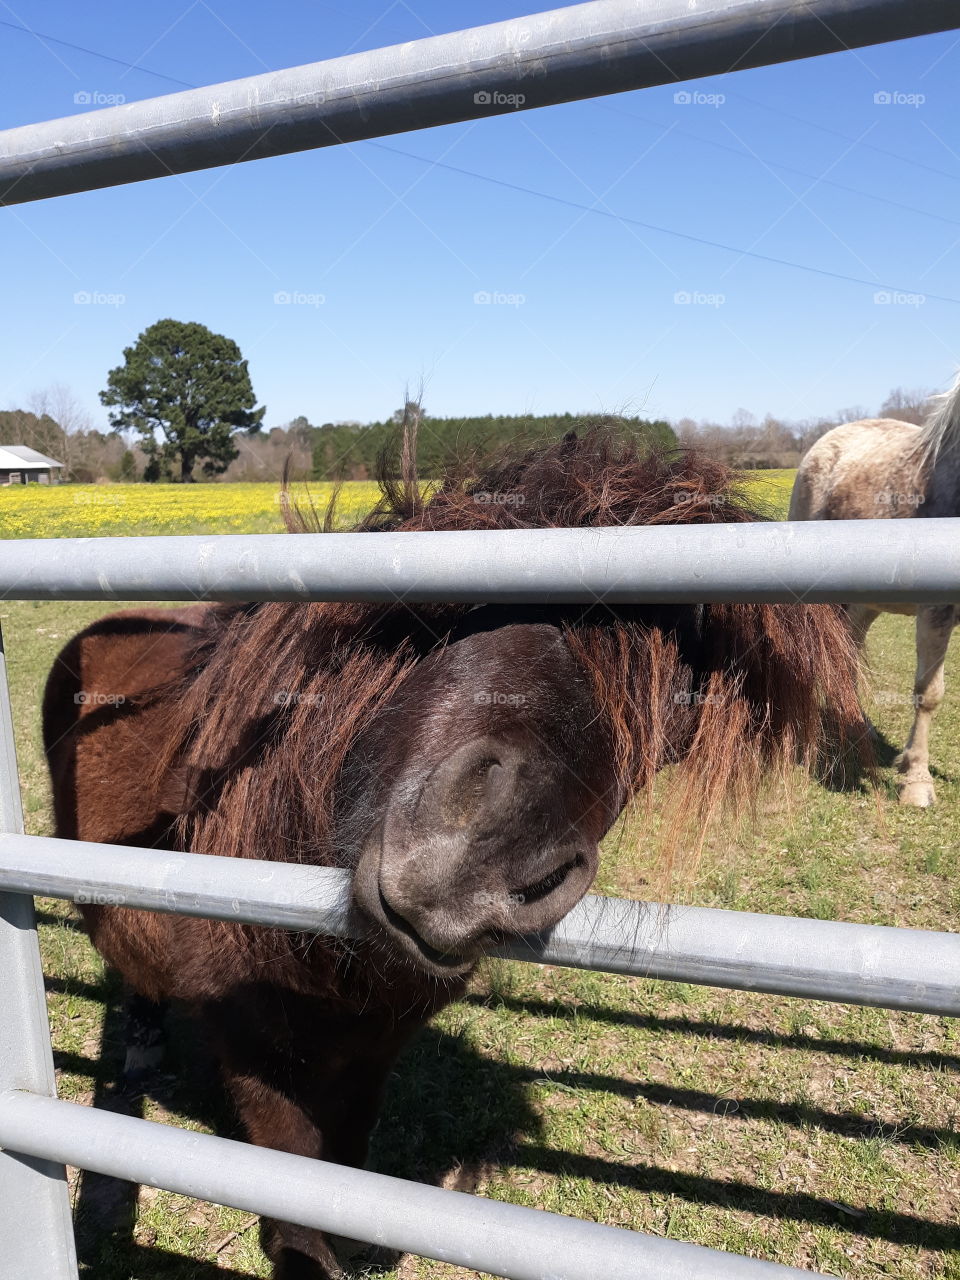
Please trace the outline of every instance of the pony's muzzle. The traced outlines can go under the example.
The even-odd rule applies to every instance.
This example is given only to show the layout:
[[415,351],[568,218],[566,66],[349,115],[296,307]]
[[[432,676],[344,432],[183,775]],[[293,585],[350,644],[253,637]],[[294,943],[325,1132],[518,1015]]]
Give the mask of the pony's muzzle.
[[464,969],[503,935],[534,933],[555,923],[579,900],[591,883],[597,864],[597,845],[580,833],[568,814],[562,769],[553,755],[539,747],[483,736],[460,747],[429,772],[415,792],[405,790],[389,808],[381,838],[375,888],[363,870],[357,886],[360,905],[379,920],[407,952],[434,970]]

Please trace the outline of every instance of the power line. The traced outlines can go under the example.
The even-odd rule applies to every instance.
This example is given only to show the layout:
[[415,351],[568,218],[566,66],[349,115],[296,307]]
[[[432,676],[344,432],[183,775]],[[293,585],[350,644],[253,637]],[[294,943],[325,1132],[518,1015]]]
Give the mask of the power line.
[[367,141],[366,145],[412,160],[564,206],[664,235],[745,257],[883,291],[921,296],[929,299],[960,305],[960,298],[930,293],[922,290],[908,290],[879,281],[873,281],[803,263],[764,254],[708,239],[620,214],[471,170],[428,158],[377,142]]
[[949,172],[916,159],[889,150],[872,143],[854,138],[834,128],[812,121],[780,108],[761,102],[736,91],[730,91],[732,95],[751,105],[775,113],[802,125],[829,134],[842,140],[871,150],[889,159],[895,160],[899,163],[912,165],[953,181],[960,181],[960,175]]
[[[902,211],[929,218],[954,226],[960,226],[960,220],[900,202],[888,197],[862,190],[810,172],[756,155],[747,149],[704,137],[691,131],[674,126],[670,130],[671,134],[687,137],[703,145],[724,151],[743,159],[752,160],[772,169],[790,173],[821,185],[826,185],[859,197],[883,203]],[[655,128],[663,128],[662,123],[610,105],[599,99],[594,105],[600,108]]]
[[64,40],[0,18],[0,25],[30,35],[36,39],[54,44],[122,66],[128,69],[144,73],[190,89],[198,86],[158,71]]
[[[654,232],[752,259],[875,289],[921,295],[930,299],[960,305],[960,299],[916,290],[901,290],[889,285],[740,248],[619,214],[443,162],[436,161],[381,143],[367,141],[368,145],[398,156],[568,207]],[[128,69],[145,73],[189,89],[198,86],[167,74],[39,32],[25,26],[0,19],[0,25],[122,66]],[[850,142],[858,141],[838,131],[749,98],[741,94],[736,95],[752,105],[775,112],[802,124],[825,131]],[[851,188],[844,189],[867,198],[882,200],[903,210],[954,224],[953,220]],[[862,141],[861,145],[902,162],[914,164],[949,178],[956,176]],[[709,142],[713,145],[740,155],[745,153],[721,143]],[[786,170],[808,177],[814,176],[780,165]],[[683,131],[686,135],[701,141],[708,141]],[[632,115],[621,110],[617,114]]]

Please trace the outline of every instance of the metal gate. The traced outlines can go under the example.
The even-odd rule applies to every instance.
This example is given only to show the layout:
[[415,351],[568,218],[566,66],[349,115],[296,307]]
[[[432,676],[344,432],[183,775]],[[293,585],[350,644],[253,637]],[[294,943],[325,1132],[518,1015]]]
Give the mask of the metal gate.
[[[105,900],[128,906],[343,935],[353,931],[346,874],[334,870],[24,836],[9,697],[0,642],[0,1256],[11,1280],[75,1280],[77,1272],[64,1163],[520,1280],[706,1280],[811,1274],[764,1262],[426,1186],[57,1101],[32,894]],[[595,0],[566,9],[0,133],[0,203],[8,204],[716,73],[947,29],[960,23],[954,0]],[[960,519],[843,523],[391,534],[15,541],[0,542],[0,594],[13,599],[203,599],[577,601],[786,601],[934,602],[960,600]],[[498,953],[514,959],[960,1016],[960,935],[587,897],[547,935],[513,942]]]

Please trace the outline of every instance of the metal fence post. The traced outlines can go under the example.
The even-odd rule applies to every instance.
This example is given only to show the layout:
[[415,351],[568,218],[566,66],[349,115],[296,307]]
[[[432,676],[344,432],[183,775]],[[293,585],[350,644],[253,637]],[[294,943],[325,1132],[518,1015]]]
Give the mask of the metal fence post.
[[[55,1078],[33,900],[27,895],[0,893],[0,1089],[17,1089],[55,1097]],[[17,1279],[35,1277],[45,1280],[77,1280],[77,1263],[65,1170],[62,1164],[0,1151],[0,1255],[3,1273]],[[23,822],[10,701],[2,636],[0,632],[0,831],[23,832]]]

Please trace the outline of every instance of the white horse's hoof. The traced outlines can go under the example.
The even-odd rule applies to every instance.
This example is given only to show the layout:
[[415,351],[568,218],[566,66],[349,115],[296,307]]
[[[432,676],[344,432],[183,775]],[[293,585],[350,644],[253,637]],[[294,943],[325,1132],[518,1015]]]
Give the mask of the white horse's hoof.
[[932,781],[913,781],[900,784],[898,788],[898,800],[900,805],[924,808],[933,806],[935,802],[935,790]]

